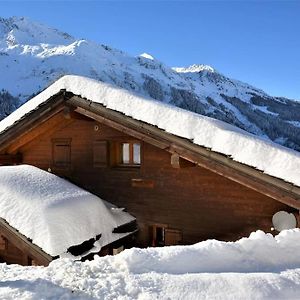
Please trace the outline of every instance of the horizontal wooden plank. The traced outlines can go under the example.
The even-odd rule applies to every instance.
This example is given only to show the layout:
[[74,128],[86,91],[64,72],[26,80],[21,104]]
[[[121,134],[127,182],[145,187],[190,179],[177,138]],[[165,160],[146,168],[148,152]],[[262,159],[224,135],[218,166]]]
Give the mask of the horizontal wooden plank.
[[131,182],[132,187],[147,188],[154,188],[154,181],[149,179],[139,179],[133,178],[132,177]]

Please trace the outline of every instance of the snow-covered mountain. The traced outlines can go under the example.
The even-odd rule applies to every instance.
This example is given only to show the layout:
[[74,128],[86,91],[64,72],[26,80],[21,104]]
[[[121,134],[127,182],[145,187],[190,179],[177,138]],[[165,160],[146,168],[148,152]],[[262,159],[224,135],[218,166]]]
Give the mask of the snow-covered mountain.
[[67,74],[74,74],[89,77],[116,85],[142,95],[146,95],[158,100],[170,103],[186,109],[219,119],[235,125],[248,131],[300,151],[300,103],[286,98],[271,97],[264,92],[245,83],[228,78],[209,66],[203,65],[195,65],[185,68],[171,68],[146,53],[136,57],[131,56],[119,50],[89,41],[76,39],[68,34],[24,18],[13,17],[8,19],[0,18],[0,119],[6,116],[23,102],[48,86],[60,77]]

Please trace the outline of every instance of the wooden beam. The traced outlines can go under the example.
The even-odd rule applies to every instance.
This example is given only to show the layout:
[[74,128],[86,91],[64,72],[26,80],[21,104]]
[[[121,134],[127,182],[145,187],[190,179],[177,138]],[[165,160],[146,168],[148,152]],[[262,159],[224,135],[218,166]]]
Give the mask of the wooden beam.
[[195,167],[196,165],[196,164],[192,162],[181,157],[178,153],[174,152],[173,154],[171,151],[171,165],[173,168],[177,168],[180,169],[180,168]]
[[67,105],[62,110],[64,118],[68,120],[70,119],[79,120],[92,121],[91,118],[89,118],[81,114],[75,112],[75,107]]
[[175,153],[175,152],[171,154],[171,165],[174,169],[175,168],[179,169],[180,167],[180,156],[177,154],[179,153]]
[[65,119],[71,119],[71,112],[72,112],[70,107],[69,106],[65,106],[63,109],[63,115]]

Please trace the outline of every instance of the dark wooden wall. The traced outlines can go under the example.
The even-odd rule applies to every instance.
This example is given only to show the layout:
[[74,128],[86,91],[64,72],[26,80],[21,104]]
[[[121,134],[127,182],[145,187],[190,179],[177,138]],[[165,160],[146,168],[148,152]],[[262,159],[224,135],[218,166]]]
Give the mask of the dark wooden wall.
[[25,254],[10,241],[2,236],[0,236],[0,258],[1,262],[11,263],[23,265],[28,265],[28,256]]
[[[125,134],[91,120],[72,119],[60,122],[56,130],[51,129],[47,133],[37,137],[23,145],[21,141],[15,141],[22,145],[18,150],[23,156],[23,163],[31,164],[68,178],[75,183],[97,194],[104,199],[126,209],[137,218],[140,229],[138,239],[140,245],[146,246],[151,244],[151,226],[156,223],[164,224],[170,228],[182,230],[182,244],[189,244],[209,238],[228,240],[236,239],[243,236],[247,236],[253,230],[260,229],[269,232],[272,226],[271,219],[273,214],[279,210],[295,211],[283,204],[198,166],[176,169],[170,165],[170,154],[147,143],[142,143],[142,163],[140,168],[122,168],[114,166],[100,167],[95,167],[93,163],[93,146],[95,141],[105,140],[111,143],[119,140],[131,138]],[[71,139],[71,163],[70,168],[64,169],[54,168],[52,157],[52,139]],[[98,124],[98,131],[94,129]]]
[[33,265],[42,265],[46,266],[52,261],[46,259],[37,253],[26,243],[20,239],[13,235],[0,225],[0,262],[5,262],[9,264],[19,264],[24,266]]

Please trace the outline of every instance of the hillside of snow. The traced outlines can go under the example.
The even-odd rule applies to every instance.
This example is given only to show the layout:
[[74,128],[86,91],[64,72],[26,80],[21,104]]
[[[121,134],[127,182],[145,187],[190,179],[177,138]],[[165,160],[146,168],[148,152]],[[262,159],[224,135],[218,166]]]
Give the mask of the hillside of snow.
[[276,236],[258,231],[251,234],[249,238],[243,238],[236,242],[222,242],[214,240],[210,240],[189,246],[178,246],[142,249],[133,248],[125,251],[115,256],[95,257],[94,261],[76,262],[66,259],[59,259],[54,261],[47,267],[24,267],[16,265],[0,264],[0,299],[112,299],[186,299],[273,299],[299,299],[300,289],[300,229],[295,229],[282,232]]
[[13,17],[8,19],[0,18],[0,83],[0,119],[5,117],[23,102],[48,86],[62,76],[68,74],[81,75],[112,84],[131,91],[202,114],[225,121],[253,133],[300,151],[300,103],[289,99],[272,97],[262,91],[242,82],[228,78],[209,66],[203,65],[195,65],[185,68],[171,68],[146,53],[136,57],[131,56],[121,51],[86,40],[79,40],[67,34],[24,18]]

